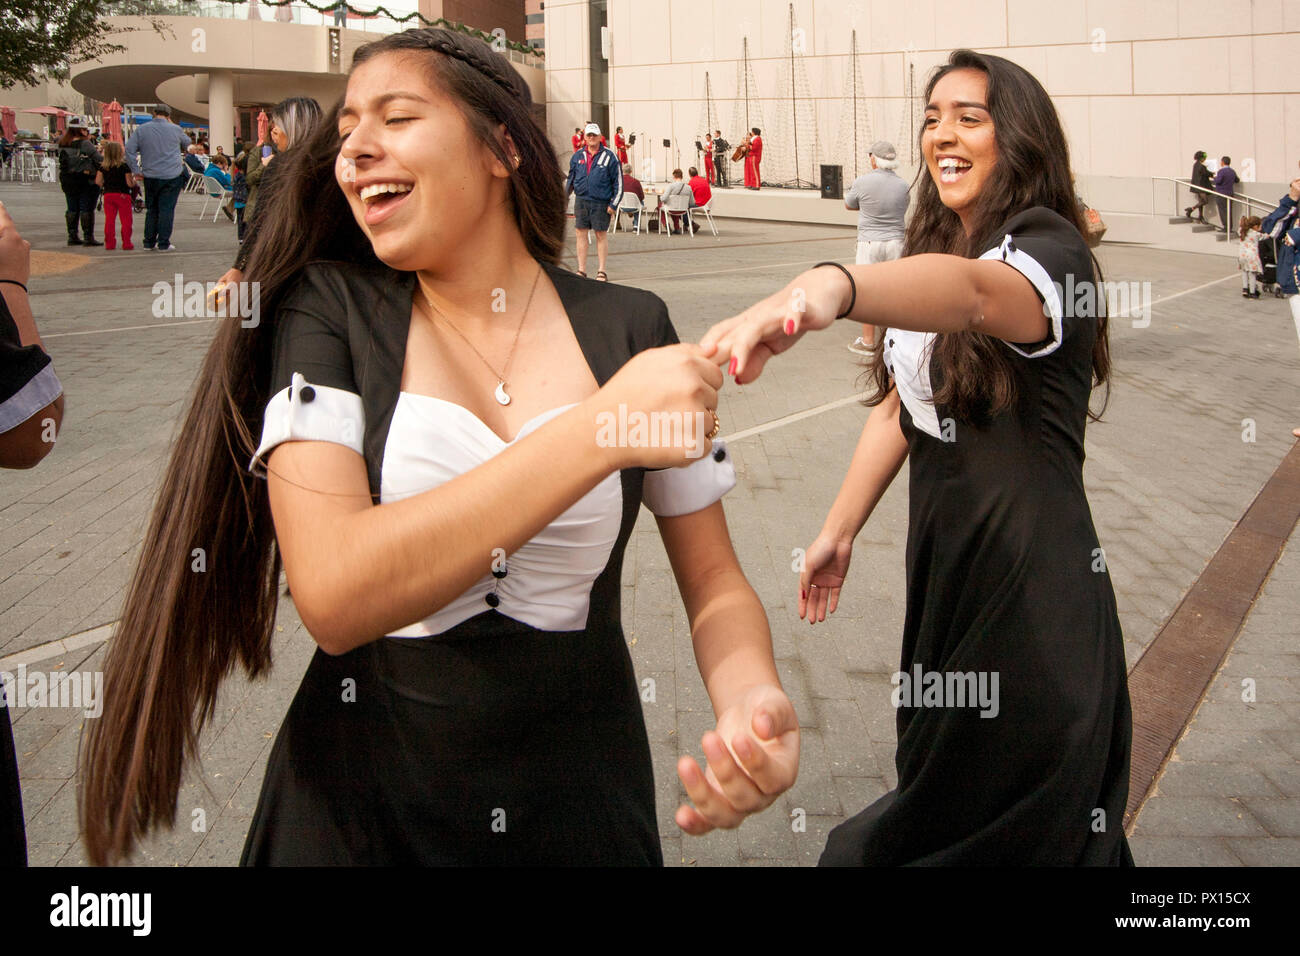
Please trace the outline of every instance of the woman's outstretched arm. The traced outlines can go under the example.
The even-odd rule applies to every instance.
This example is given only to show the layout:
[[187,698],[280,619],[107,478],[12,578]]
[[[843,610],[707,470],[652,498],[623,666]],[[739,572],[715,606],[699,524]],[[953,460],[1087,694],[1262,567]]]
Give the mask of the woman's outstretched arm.
[[902,466],[908,452],[908,445],[899,425],[900,399],[896,388],[871,413],[864,427],[847,474],[817,538],[806,550],[804,568],[800,577],[799,615],[813,623],[824,621],[827,613],[834,613],[848,568],[854,541]]
[[795,782],[798,768],[799,730],[794,709],[781,687],[774,661],[768,622],[763,607],[737,563],[720,501],[694,513],[657,519],[691,625],[696,660],[717,718],[716,730],[705,734],[701,743],[709,768],[703,772],[690,755],[679,758],[678,773],[694,806],[682,805],[676,813],[676,822],[688,833],[701,835],[716,827],[737,827],[747,815],[764,809]]
[[997,260],[981,260],[941,254],[923,254],[883,263],[846,266],[854,284],[838,268],[818,267],[796,276],[785,288],[711,328],[700,343],[718,363],[731,363],[728,370],[741,385],[757,379],[767,359],[792,347],[804,332],[827,328],[853,303],[848,321],[923,332],[951,332],[974,330],[1014,343],[1040,342],[1048,335],[1049,319],[1032,283],[1014,267]]

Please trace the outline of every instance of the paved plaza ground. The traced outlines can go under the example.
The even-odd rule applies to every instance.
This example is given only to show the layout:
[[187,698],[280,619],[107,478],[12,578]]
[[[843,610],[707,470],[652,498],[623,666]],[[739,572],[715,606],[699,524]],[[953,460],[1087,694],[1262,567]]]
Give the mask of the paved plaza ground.
[[[724,501],[737,553],[768,614],[781,678],[799,713],[803,745],[799,782],[771,808],[734,831],[685,838],[672,820],[683,794],[674,767],[681,753],[696,754],[714,719],[693,658],[685,614],[654,522],[644,510],[624,561],[623,621],[638,679],[654,678],[655,700],[644,705],[654,761],[661,838],[668,864],[815,864],[830,828],[894,786],[895,711],[889,702],[903,621],[906,473],[896,480],[860,537],[839,612],[815,629],[797,619],[793,551],[812,542],[840,482],[868,411],[854,400],[862,370],[844,347],[857,330],[846,327],[809,337],[750,386],[724,388],[719,410],[740,482]],[[34,471],[0,473],[0,670],[97,671],[135,559],[163,464],[215,322],[152,315],[155,281],[216,279],[234,259],[234,227],[196,218],[201,199],[182,197],[172,253],[69,249],[63,244],[63,195],[53,186],[0,184],[0,196],[38,255],[31,287],[34,312],[68,397],[63,433],[51,455]],[[1295,441],[1290,430],[1300,423],[1300,347],[1284,301],[1243,301],[1232,259],[1107,245],[1098,252],[1108,280],[1151,284],[1151,321],[1112,321],[1113,386],[1103,422],[1088,427],[1086,486],[1118,599],[1130,667],[1135,663]],[[1138,864],[1300,864],[1300,656],[1295,623],[1300,606],[1300,556],[1286,550],[1134,828],[1131,843]],[[148,865],[232,865],[238,860],[273,737],[315,646],[287,598],[279,610],[273,674],[263,682],[230,679],[180,797],[177,830],[153,839],[134,859]],[[688,341],[819,260],[852,261],[855,234],[848,228],[718,220],[719,237],[615,236],[609,266],[611,280],[651,290],[666,300],[681,338]],[[31,860],[35,865],[84,865],[76,827],[74,766],[84,718],[73,709],[32,708],[13,711]],[[1255,700],[1242,700],[1245,677],[1257,680]],[[205,830],[189,826],[196,808],[204,809]]]

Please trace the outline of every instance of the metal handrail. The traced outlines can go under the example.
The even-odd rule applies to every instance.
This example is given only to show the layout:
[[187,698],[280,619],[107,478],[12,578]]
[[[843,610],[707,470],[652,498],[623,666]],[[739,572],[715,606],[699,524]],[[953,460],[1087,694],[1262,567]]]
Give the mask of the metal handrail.
[[1214,197],[1227,199],[1231,202],[1244,202],[1249,206],[1254,206],[1271,211],[1277,208],[1277,202],[1268,202],[1242,194],[1226,195],[1209,188],[1196,186],[1188,180],[1183,180],[1171,177],[1151,177],[1156,180],[1173,182],[1194,191],[1199,191]]

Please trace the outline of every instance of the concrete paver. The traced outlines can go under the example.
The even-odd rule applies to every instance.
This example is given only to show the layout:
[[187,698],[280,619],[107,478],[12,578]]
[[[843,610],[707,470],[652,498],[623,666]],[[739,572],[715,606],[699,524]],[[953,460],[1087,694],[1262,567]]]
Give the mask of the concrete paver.
[[[767,610],[780,673],[799,715],[804,747],[800,778],[767,812],[734,831],[696,839],[681,835],[671,817],[683,794],[674,769],[681,753],[700,754],[699,740],[713,716],[695,666],[684,612],[654,521],[644,513],[627,548],[624,571],[624,624],[639,679],[654,678],[657,699],[644,705],[654,761],[660,833],[668,865],[813,865],[831,828],[894,785],[894,713],[889,701],[902,627],[907,496],[905,467],[861,535],[839,613],[813,630],[795,617],[793,554],[813,539],[840,483],[867,412],[853,403],[731,443],[740,484],[724,501],[737,553]],[[1148,282],[1156,304],[1146,328],[1117,318],[1111,329],[1115,374],[1104,422],[1089,428],[1085,481],[1117,594],[1130,665],[1137,659],[1290,446],[1300,412],[1300,349],[1284,302],[1242,300],[1231,273],[1220,258],[1108,245],[1099,252],[1108,280]],[[173,253],[84,251],[80,269],[32,280],[33,308],[68,395],[64,436],[40,468],[0,475],[0,658],[116,620],[167,452],[215,324],[152,316],[153,282],[217,278],[236,250],[228,224],[196,221],[194,203],[182,198]],[[1136,827],[1132,846],[1140,864],[1300,863],[1294,806],[1300,786],[1294,744],[1300,712],[1295,636],[1297,565],[1287,552]],[[180,793],[177,829],[152,838],[134,858],[140,864],[229,865],[237,862],[272,738],[315,646],[287,599],[281,603],[273,674],[263,683],[231,678],[203,742],[204,764],[191,768]],[[653,290],[665,300],[684,341],[824,258],[852,261],[853,230],[719,220],[720,237],[671,242],[656,236],[616,236],[609,270],[614,280]],[[82,715],[61,708],[14,711],[32,864],[83,864],[76,836],[72,774]],[[719,407],[724,437],[856,393],[861,372],[844,346],[858,330],[849,327],[812,337],[769,367],[758,383],[724,389]],[[61,195],[55,188],[0,185],[0,196],[36,249],[62,250]],[[31,666],[93,671],[102,659],[102,644]],[[1256,679],[1257,701],[1240,704],[1242,678]],[[204,810],[205,830],[191,826],[197,809]]]

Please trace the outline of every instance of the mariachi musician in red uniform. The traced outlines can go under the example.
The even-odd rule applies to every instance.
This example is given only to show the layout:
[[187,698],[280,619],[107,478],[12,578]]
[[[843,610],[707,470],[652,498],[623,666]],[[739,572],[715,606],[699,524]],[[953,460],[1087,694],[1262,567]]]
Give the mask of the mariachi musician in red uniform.
[[576,152],[582,149],[584,145],[584,139],[581,132],[581,128],[575,128],[574,134],[571,138],[571,143],[573,147],[573,151]]
[[714,146],[712,136],[706,132],[704,136],[704,157],[705,175],[707,182],[711,185],[717,185],[713,156]]
[[628,153],[627,149],[628,145],[626,140],[623,135],[623,128],[620,126],[616,128],[615,143],[615,147],[620,165],[625,165],[629,163]]
[[759,128],[755,127],[752,131],[752,135],[747,140],[749,148],[744,157],[744,184],[746,188],[759,189],[761,184],[760,164],[762,156],[762,142]]

